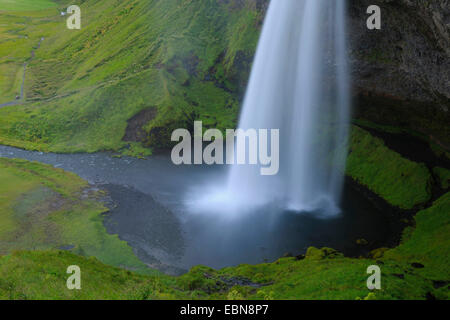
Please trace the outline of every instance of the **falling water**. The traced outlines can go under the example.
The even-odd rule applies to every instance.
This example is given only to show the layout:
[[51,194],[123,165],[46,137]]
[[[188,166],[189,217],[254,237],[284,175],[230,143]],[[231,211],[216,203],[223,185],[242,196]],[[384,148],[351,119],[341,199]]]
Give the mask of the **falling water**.
[[236,204],[261,205],[270,202],[279,202],[287,209],[298,211],[321,211],[329,215],[337,213],[343,183],[349,116],[349,83],[346,38],[345,0],[284,0],[271,1],[254,62],[239,125],[240,129],[280,129],[280,173],[275,176],[261,176],[257,167],[249,165],[236,165],[231,167],[229,177],[227,198]]

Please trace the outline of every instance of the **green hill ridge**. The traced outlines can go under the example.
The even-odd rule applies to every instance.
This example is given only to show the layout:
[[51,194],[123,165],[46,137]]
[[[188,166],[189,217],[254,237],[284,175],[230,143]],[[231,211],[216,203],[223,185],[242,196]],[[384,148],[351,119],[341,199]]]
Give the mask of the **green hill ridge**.
[[[100,150],[119,150],[128,144],[123,141],[128,120],[141,111],[151,108],[158,110],[153,118],[142,126],[145,133],[143,141],[146,146],[165,147],[170,141],[170,133],[175,128],[191,126],[194,119],[202,119],[205,127],[230,128],[236,125],[239,101],[244,90],[262,19],[255,9],[256,2],[226,1],[191,1],[187,0],[147,1],[128,0],[106,1],[87,0],[70,3],[80,5],[82,14],[82,30],[69,30],[65,28],[65,21],[57,8],[31,12],[9,11],[0,14],[0,24],[9,26],[1,31],[9,36],[0,41],[0,68],[17,68],[16,72],[9,72],[12,76],[19,75],[23,62],[30,58],[30,52],[41,37],[45,38],[28,68],[25,83],[26,104],[0,109],[0,143],[38,150],[61,152],[92,152]],[[6,90],[0,94],[0,102],[13,99],[16,92]],[[62,12],[64,1],[59,1],[58,6]]]
[[[70,153],[110,150],[130,155],[149,155],[152,149],[169,147],[170,134],[175,128],[192,126],[193,120],[202,120],[205,128],[213,127],[221,129],[234,128],[263,18],[261,8],[267,1],[213,0],[76,0],[69,3],[79,5],[82,11],[82,30],[68,30],[60,13],[70,4],[63,0],[0,0],[0,105],[13,101],[18,105],[0,107],[0,144],[35,150]],[[330,248],[309,248],[305,256],[284,258],[272,263],[245,265],[217,270],[202,266],[195,267],[182,277],[171,277],[150,269],[137,259],[130,247],[116,236],[107,234],[102,223],[102,214],[107,210],[101,202],[102,190],[91,190],[87,182],[72,174],[42,164],[20,160],[0,159],[0,299],[419,299],[448,299],[450,276],[448,269],[450,193],[448,169],[434,168],[404,158],[365,130],[353,126],[347,174],[360,184],[381,197],[394,208],[418,212],[412,225],[405,230],[400,245],[395,248],[380,248],[365,258],[348,258]],[[66,266],[78,264],[83,271],[82,290],[69,291],[66,287]],[[382,268],[382,290],[371,292],[366,287],[367,267],[374,264]],[[24,101],[16,101],[23,81],[24,63],[26,64]],[[438,188],[442,194],[438,199],[433,198],[433,188]],[[82,225],[85,231],[82,235],[76,230]]]

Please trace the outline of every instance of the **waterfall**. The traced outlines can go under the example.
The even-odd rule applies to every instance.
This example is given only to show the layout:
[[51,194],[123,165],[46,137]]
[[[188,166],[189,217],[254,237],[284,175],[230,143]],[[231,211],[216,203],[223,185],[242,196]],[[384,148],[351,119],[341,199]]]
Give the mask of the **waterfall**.
[[284,0],[271,1],[257,50],[244,102],[239,125],[240,129],[280,129],[280,173],[275,177],[261,176],[254,166],[246,165],[235,165],[230,168],[228,190],[230,201],[249,204],[262,204],[272,201],[279,201],[289,210],[303,211],[326,210],[329,215],[337,211],[343,183],[343,175],[345,164],[350,106],[346,37],[345,0]]
[[261,175],[259,166],[234,164],[230,167],[226,184],[218,185],[217,181],[207,187],[208,193],[192,189],[186,203],[193,213],[223,212],[226,218],[235,216],[249,210],[254,211],[260,208],[314,213],[318,216],[330,216],[338,214],[343,182],[347,150],[350,104],[345,18],[346,0],[272,0],[270,4],[255,57],[238,128],[244,130],[279,129],[279,173],[272,176]]

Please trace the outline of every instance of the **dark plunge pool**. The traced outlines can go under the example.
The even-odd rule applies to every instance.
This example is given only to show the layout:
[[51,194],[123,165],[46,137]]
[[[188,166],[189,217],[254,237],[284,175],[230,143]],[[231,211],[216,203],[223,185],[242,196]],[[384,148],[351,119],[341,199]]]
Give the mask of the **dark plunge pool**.
[[185,201],[192,187],[206,185],[212,181],[225,181],[226,168],[222,166],[174,166],[168,155],[162,154],[153,156],[146,160],[130,158],[116,158],[108,153],[63,155],[25,151],[0,145],[0,157],[20,158],[47,163],[75,173],[92,183],[108,190],[112,210],[105,218],[105,225],[109,233],[116,233],[132,247],[139,258],[150,266],[169,273],[180,273],[195,265],[200,264],[218,268],[245,263],[258,263],[275,260],[287,253],[295,255],[304,253],[309,246],[331,247],[350,255],[357,255],[375,245],[382,246],[391,236],[393,231],[390,227],[388,215],[384,210],[379,210],[348,182],[345,188],[341,214],[333,218],[322,219],[313,214],[300,214],[266,206],[245,214],[234,219],[225,219],[212,209],[206,213],[192,213],[185,208]]

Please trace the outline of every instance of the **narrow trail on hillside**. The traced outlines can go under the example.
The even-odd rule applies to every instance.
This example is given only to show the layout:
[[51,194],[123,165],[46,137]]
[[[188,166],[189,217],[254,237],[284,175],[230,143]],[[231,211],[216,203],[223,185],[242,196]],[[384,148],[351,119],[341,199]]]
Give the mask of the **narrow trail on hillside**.
[[24,102],[24,91],[26,75],[27,67],[30,62],[34,59],[35,55],[35,50],[39,49],[41,45],[42,41],[46,38],[41,37],[39,41],[37,47],[31,51],[31,57],[28,62],[26,61],[24,62],[23,67],[23,72],[21,88],[20,94],[19,98],[16,99],[12,101],[1,104],[0,103],[0,108],[11,106],[18,105]]

